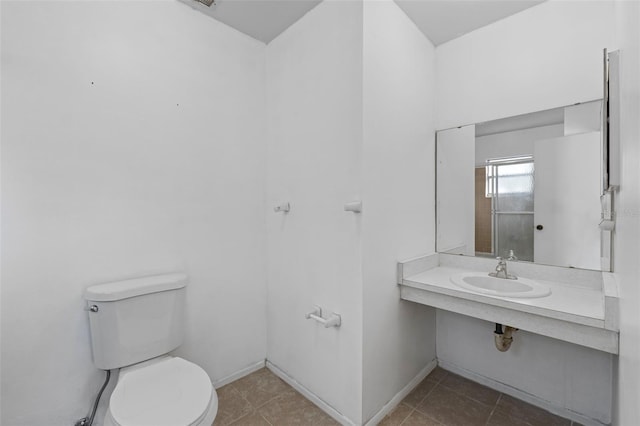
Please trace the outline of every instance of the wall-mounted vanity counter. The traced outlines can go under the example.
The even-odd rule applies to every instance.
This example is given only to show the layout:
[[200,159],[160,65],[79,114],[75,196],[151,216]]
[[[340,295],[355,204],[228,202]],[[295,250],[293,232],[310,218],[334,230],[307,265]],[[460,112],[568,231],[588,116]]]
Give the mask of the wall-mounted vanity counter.
[[478,276],[484,276],[495,270],[497,261],[493,259],[437,253],[398,263],[398,282],[400,286],[402,299],[477,318],[514,327],[520,329],[614,354],[618,354],[618,293],[613,274],[605,272],[542,265],[520,262],[508,262],[508,272],[526,280],[532,280],[536,283],[551,290],[549,295],[542,297],[505,297],[478,292],[457,285],[453,281],[465,274],[473,273]]

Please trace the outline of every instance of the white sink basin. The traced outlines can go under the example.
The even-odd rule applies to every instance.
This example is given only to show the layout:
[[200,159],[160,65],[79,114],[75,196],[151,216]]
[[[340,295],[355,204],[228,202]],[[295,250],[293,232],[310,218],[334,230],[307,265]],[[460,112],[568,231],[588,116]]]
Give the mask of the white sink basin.
[[460,287],[477,293],[495,296],[515,298],[538,298],[547,296],[551,294],[551,290],[549,287],[532,280],[520,277],[515,280],[492,277],[485,273],[464,273],[451,276],[450,279],[452,283]]

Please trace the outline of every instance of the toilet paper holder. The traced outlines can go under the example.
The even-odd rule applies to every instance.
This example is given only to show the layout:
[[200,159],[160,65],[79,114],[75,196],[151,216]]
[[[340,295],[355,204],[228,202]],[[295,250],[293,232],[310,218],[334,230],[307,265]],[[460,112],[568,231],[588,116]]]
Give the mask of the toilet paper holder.
[[312,319],[322,324],[325,328],[336,327],[340,327],[341,323],[341,316],[335,312],[331,314],[328,318],[323,318],[322,313],[322,309],[319,305],[315,305],[314,310],[306,314],[305,317],[307,319]]
[[363,212],[362,211],[362,201],[358,200],[354,200],[356,201],[349,202],[344,205],[344,210],[348,212],[359,213]]
[[287,213],[290,211],[291,207],[289,202],[285,202],[287,203],[283,203],[274,207],[274,212],[282,212]]

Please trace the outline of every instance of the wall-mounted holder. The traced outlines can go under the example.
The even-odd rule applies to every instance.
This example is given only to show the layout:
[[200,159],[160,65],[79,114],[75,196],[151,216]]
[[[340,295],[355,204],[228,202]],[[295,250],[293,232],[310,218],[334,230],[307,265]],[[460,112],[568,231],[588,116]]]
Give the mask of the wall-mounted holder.
[[287,202],[274,207],[274,212],[279,212],[288,213],[290,210],[291,209],[290,204],[291,203]]
[[344,205],[344,209],[345,211],[349,211],[355,213],[361,213],[362,211],[362,201],[351,201],[353,202],[349,202]]
[[601,245],[600,249],[601,267],[603,271],[612,271],[612,234],[615,227],[615,215],[613,209],[614,203],[614,189],[610,188],[601,197],[601,221],[599,225],[601,232]]
[[307,319],[312,319],[322,324],[325,328],[336,327],[340,327],[341,323],[341,316],[333,312],[330,317],[326,319],[322,317],[322,308],[318,305],[314,306],[314,310],[306,314],[305,317]]
[[604,219],[600,222],[599,227],[602,231],[613,231],[615,227],[615,222],[612,220],[604,220]]

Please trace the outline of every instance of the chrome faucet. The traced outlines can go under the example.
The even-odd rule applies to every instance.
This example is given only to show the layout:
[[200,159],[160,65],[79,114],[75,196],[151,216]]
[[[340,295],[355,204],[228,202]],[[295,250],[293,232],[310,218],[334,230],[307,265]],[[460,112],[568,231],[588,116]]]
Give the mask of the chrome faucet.
[[507,268],[507,262],[501,257],[497,257],[498,263],[494,272],[488,274],[489,276],[498,278],[516,280],[517,277],[508,273]]

